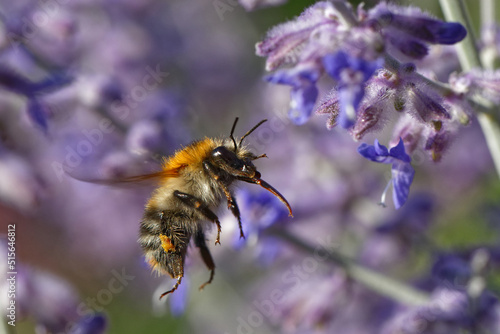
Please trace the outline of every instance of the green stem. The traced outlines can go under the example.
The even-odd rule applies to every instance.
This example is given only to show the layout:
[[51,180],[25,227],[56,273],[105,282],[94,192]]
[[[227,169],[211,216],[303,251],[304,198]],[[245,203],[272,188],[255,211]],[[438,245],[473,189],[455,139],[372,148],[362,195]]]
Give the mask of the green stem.
[[358,23],[357,19],[353,13],[352,9],[347,6],[345,2],[341,1],[332,1],[332,4],[335,9],[338,13],[340,22],[346,27],[352,27],[357,25]]
[[[454,21],[459,22],[467,28],[468,36],[462,41],[455,45],[463,71],[468,71],[474,68],[482,68],[481,60],[477,49],[475,40],[470,22],[466,9],[465,4],[463,0],[439,0],[445,16],[448,21]],[[488,148],[491,154],[498,175],[500,176],[500,126],[496,117],[498,113],[497,107],[492,104],[489,107],[489,113],[479,112],[477,117],[484,134]],[[493,64],[485,64],[487,68],[492,68]]]
[[464,25],[467,30],[467,37],[459,43],[455,44],[461,66],[463,71],[468,71],[474,68],[478,68],[482,67],[481,61],[476,46],[476,41],[467,11],[463,0],[440,0],[440,4],[446,20],[451,21],[458,22]]
[[495,1],[499,1],[497,0],[481,0],[480,7],[481,5],[481,23],[487,26],[495,24],[495,16],[496,10]]
[[[329,256],[324,260],[341,267],[346,273],[346,274],[357,282],[374,291],[380,294],[407,305],[417,306],[425,304],[429,302],[430,298],[428,294],[393,279],[356,263],[333,249],[327,248]],[[285,240],[303,251],[310,254],[315,254],[324,249],[319,246],[313,246],[286,231],[280,230],[271,230],[270,232],[275,236]]]

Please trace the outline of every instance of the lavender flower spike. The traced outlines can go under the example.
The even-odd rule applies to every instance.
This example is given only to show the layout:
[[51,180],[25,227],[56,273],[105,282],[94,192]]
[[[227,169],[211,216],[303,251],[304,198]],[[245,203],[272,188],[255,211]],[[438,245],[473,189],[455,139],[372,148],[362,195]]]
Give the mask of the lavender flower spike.
[[[376,162],[387,164],[392,164],[392,176],[391,181],[393,185],[393,201],[396,209],[399,209],[407,200],[409,193],[409,189],[414,177],[415,172],[410,163],[412,158],[405,152],[404,142],[401,138],[397,145],[389,150],[384,146],[379,144],[378,140],[375,138],[374,145],[362,144],[358,147],[358,151],[363,157]],[[387,187],[382,196],[382,204],[384,205]]]
[[340,105],[340,112],[338,122],[343,128],[349,128],[353,126],[356,120],[356,116],[358,108],[365,93],[365,84],[371,77],[377,69],[382,66],[382,61],[369,61],[359,58],[353,57],[342,51],[336,53],[327,55],[323,58],[323,62],[326,72],[332,77],[338,81],[338,93]]
[[327,1],[320,1],[307,9],[297,18],[288,22],[279,25],[269,31],[265,39],[256,45],[256,54],[263,57],[267,57],[266,66],[266,70],[271,71],[276,69],[284,65],[296,65],[302,57],[303,50],[306,49],[310,42],[311,34],[315,31],[319,31],[323,29],[335,33],[339,24],[330,14],[334,11],[331,3]]

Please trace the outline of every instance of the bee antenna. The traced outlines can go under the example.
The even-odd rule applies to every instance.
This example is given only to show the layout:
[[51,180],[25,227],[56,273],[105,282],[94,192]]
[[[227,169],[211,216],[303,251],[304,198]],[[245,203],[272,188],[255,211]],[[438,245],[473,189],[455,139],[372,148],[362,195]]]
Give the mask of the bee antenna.
[[[235,128],[239,118],[237,117],[236,117],[234,122],[230,133],[230,137],[232,140],[234,144],[234,147],[236,153],[238,147],[235,139],[233,135],[234,133]],[[241,145],[241,142],[240,143]]]
[[239,144],[240,147],[242,143],[245,138],[249,135],[261,125],[268,120],[266,119],[265,119],[261,121],[251,129],[244,135],[242,136],[244,137],[241,137]]

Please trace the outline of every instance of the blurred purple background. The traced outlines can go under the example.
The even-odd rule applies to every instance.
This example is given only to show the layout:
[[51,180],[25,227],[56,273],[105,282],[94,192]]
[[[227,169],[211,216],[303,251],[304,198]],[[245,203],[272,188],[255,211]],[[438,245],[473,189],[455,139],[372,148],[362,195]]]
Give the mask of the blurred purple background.
[[[326,130],[324,117],[313,117],[306,125],[296,126],[287,118],[290,88],[264,82],[264,59],[255,56],[255,45],[270,27],[300,14],[313,1],[289,3],[283,6],[248,12],[236,1],[162,1],[144,0],[110,1],[32,1],[0,2],[0,234],[7,235],[8,224],[16,224],[17,306],[16,333],[49,332],[113,333],[438,333],[439,320],[451,325],[445,329],[471,328],[470,320],[496,329],[498,309],[494,293],[500,291],[498,248],[500,187],[479,126],[475,122],[461,131],[438,165],[419,149],[412,153],[412,163],[417,172],[407,204],[400,210],[376,205],[390,176],[389,166],[372,164],[357,153],[358,143],[343,129]],[[182,290],[160,303],[157,296],[172,285],[170,278],[155,276],[144,261],[137,241],[138,224],[152,187],[110,187],[76,180],[81,179],[108,179],[150,172],[158,168],[161,158],[203,136],[228,136],[235,117],[241,117],[235,133],[240,136],[265,117],[269,120],[247,139],[255,154],[266,153],[269,158],[255,162],[263,178],[281,192],[291,204],[295,218],[288,218],[282,204],[259,187],[241,184],[236,192],[247,240],[238,240],[237,222],[223,204],[217,211],[222,223],[221,246],[214,246],[215,234],[210,230],[207,241],[217,267],[213,283],[200,292],[196,289],[209,276],[195,248],[191,247]],[[291,234],[317,250],[333,249],[363,266],[420,290],[435,303],[425,309],[412,307],[359,284],[340,267],[285,238]],[[468,299],[462,290],[476,276],[487,277],[489,295],[478,297],[474,315],[454,313],[445,302]],[[474,255],[478,248],[488,249],[488,273],[474,271]],[[449,50],[443,47],[426,60],[428,69]],[[453,59],[447,63],[452,69],[440,67],[435,73],[448,73],[459,65]],[[408,324],[412,318],[416,327],[398,332],[399,321]],[[378,140],[387,143],[391,135],[382,133]],[[376,137],[368,134],[362,141],[371,144]],[[252,8],[253,1],[244,1],[245,8]],[[453,285],[455,294],[444,289]]]

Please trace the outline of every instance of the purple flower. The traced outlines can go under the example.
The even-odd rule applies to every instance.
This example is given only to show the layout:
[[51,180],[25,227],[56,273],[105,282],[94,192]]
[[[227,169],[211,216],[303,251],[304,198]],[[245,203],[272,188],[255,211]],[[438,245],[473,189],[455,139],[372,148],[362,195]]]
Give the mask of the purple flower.
[[32,95],[34,92],[33,86],[34,86],[32,82],[25,78],[8,67],[2,66],[0,69],[0,84],[3,88],[19,94],[28,95]]
[[47,131],[47,111],[45,106],[40,101],[38,97],[43,94],[51,92],[71,82],[73,80],[68,75],[60,73],[59,74],[55,74],[38,82],[32,82],[14,71],[4,66],[0,66],[0,86],[15,93],[23,95],[28,98],[28,114],[32,121],[45,132]]
[[470,97],[477,95],[489,100],[496,104],[500,103],[500,70],[493,71],[489,70],[474,69],[469,72],[457,75],[457,74],[451,75],[449,79],[450,85],[457,91],[465,94]]
[[276,198],[272,194],[265,192],[252,192],[245,190],[241,190],[238,194],[239,203],[245,236],[245,239],[239,238],[239,232],[233,245],[237,250],[248,244],[255,244],[255,254],[261,264],[266,265],[272,264],[280,252],[282,245],[279,239],[271,235],[265,233],[270,227],[277,226],[287,218],[288,212]]
[[[265,39],[256,45],[256,55],[267,57],[266,68],[269,72],[283,65],[296,64],[308,46],[312,34],[327,31],[331,33],[336,32],[336,27],[340,24],[332,16],[333,11],[332,4],[325,1],[321,1],[306,9],[300,16],[293,20],[279,25],[269,31]],[[319,46],[316,42],[312,47],[312,51]]]
[[476,301],[471,301],[468,295],[463,291],[452,289],[441,288],[435,290],[432,295],[431,300],[428,304],[401,312],[396,313],[392,320],[387,323],[382,332],[385,334],[406,333],[410,334],[425,333],[459,333],[465,330],[472,332],[491,333],[497,333],[499,312],[498,305],[498,300],[491,294],[487,292],[483,292]]
[[415,115],[418,119],[424,123],[432,123],[434,121],[449,120],[451,117],[447,110],[443,105],[442,100],[442,96],[426,83],[421,76],[416,73],[416,66],[412,63],[404,63],[397,72],[397,78],[399,82],[395,88],[394,108],[398,111],[404,111]]
[[280,222],[288,216],[288,212],[274,196],[267,192],[255,192],[246,190],[242,190],[237,194],[240,202],[242,216],[244,215],[249,222],[248,230],[247,234],[258,233]]
[[444,153],[448,148],[451,143],[453,137],[453,133],[445,129],[442,128],[437,131],[431,131],[426,141],[423,149],[429,152],[433,161],[440,161]]
[[388,104],[389,88],[375,84],[373,78],[368,86],[365,89],[365,95],[363,101],[358,108],[357,118],[355,124],[351,127],[349,131],[355,140],[360,140],[365,135],[370,132],[381,129],[386,122],[387,117],[390,112],[395,110],[389,102]]
[[[396,209],[399,209],[407,200],[411,183],[412,183],[415,172],[410,163],[411,159],[406,153],[403,140],[401,138],[397,145],[389,150],[384,146],[379,144],[378,140],[375,139],[374,145],[362,144],[358,147],[358,151],[363,157],[376,162],[387,164],[392,164],[392,176],[391,180],[393,185],[393,199]],[[382,205],[385,201],[385,190],[382,196]]]
[[462,258],[456,255],[452,254],[442,254],[438,256],[438,257],[432,268],[432,277],[440,283],[446,285],[450,286],[465,287],[472,275],[472,271],[468,262]]
[[431,90],[427,90],[425,86],[418,87],[420,86],[410,83],[402,88],[399,95],[400,101],[403,101],[403,108],[419,116],[425,122],[431,122],[435,120],[447,119],[451,118],[448,112],[441,103],[440,98],[436,93]]
[[[396,55],[403,54],[412,58],[421,59],[428,54],[428,44],[453,44],[463,39],[467,32],[461,24],[440,21],[416,8],[408,8],[382,3],[368,12],[359,6],[357,12],[352,11],[349,22],[342,19],[346,15],[330,2],[322,1],[305,10],[302,15],[291,21],[278,26],[271,30],[264,41],[257,45],[257,55],[268,57],[266,69],[273,70],[286,64],[292,67],[275,74],[275,78],[270,82],[290,84],[293,88],[291,117],[296,124],[301,124],[309,119],[310,109],[319,94],[315,86],[317,77],[325,71],[337,81],[338,85],[331,90],[332,95],[318,107],[317,113],[332,112],[327,125],[330,128],[337,124],[344,128],[353,128],[359,120],[363,123],[351,132],[355,138],[359,139],[368,131],[377,129],[385,109],[410,112],[416,115],[425,123],[450,118],[449,109],[442,104],[443,97],[418,76],[414,64],[403,65],[399,70],[391,69],[384,81],[391,81],[389,85],[383,82],[384,78],[369,83],[373,92],[370,96],[372,100],[364,102],[368,83],[374,72],[382,66],[383,53],[397,50]],[[313,68],[315,73],[314,80],[292,80],[291,77],[297,76],[303,66]],[[357,116],[362,102],[364,113],[360,120]],[[389,106],[390,102],[394,102],[394,108]],[[371,102],[378,100],[375,107]],[[345,10],[353,10],[348,5]]]
[[105,316],[100,314],[86,316],[79,320],[77,324],[71,329],[70,334],[104,334],[107,326],[107,321]]
[[407,34],[412,37],[429,43],[438,44],[454,44],[464,39],[467,33],[466,29],[460,23],[450,22],[445,22],[433,18],[416,7],[402,7],[390,5],[382,3],[370,10],[370,15],[373,19],[377,19],[382,26],[394,29]]
[[319,105],[314,112],[319,115],[329,115],[326,126],[329,131],[336,126],[340,107],[339,106],[339,98],[337,93],[333,89],[327,96]]
[[297,68],[289,70],[280,70],[266,77],[266,80],[272,83],[289,85],[292,86],[290,107],[289,114],[289,118],[297,125],[302,125],[310,118],[318,95],[318,90],[316,87],[316,82],[319,77],[319,73],[315,68]]
[[349,128],[353,126],[356,120],[356,113],[360,103],[364,95],[365,84],[379,67],[381,67],[381,61],[367,61],[361,58],[353,57],[343,51],[326,55],[323,59],[323,64],[327,73],[338,81],[338,91],[340,106],[340,113],[338,123],[344,128]]
[[417,59],[421,59],[427,55],[428,51],[427,43],[434,44],[454,44],[464,39],[467,33],[466,29],[459,23],[451,22],[445,22],[438,20],[414,7],[403,7],[392,5],[385,3],[381,3],[368,12],[368,17],[367,24],[379,29],[387,41],[403,54],[409,57]]

